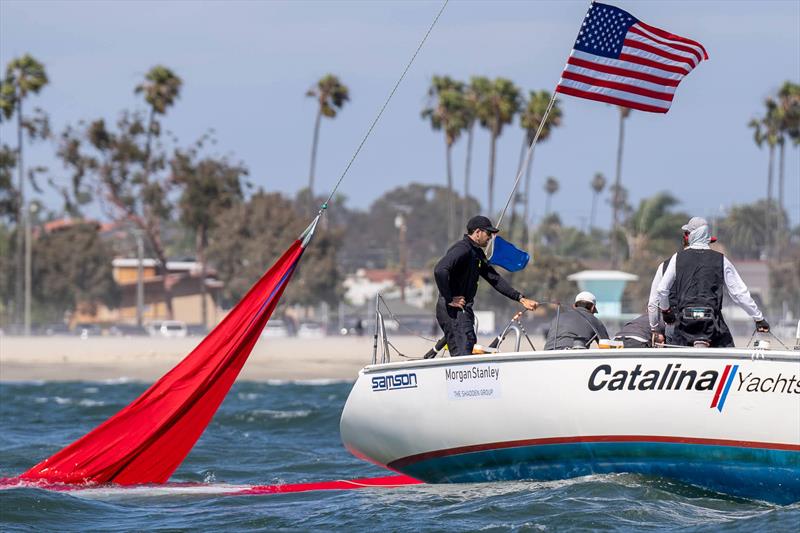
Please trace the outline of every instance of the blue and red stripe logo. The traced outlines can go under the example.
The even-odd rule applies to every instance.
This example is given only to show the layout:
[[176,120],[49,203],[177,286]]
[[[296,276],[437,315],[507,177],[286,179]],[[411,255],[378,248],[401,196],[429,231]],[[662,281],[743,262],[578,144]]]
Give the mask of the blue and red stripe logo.
[[721,379],[715,392],[710,408],[716,408],[720,413],[722,410],[724,405],[735,375],[740,365],[732,365],[728,364],[725,368]]

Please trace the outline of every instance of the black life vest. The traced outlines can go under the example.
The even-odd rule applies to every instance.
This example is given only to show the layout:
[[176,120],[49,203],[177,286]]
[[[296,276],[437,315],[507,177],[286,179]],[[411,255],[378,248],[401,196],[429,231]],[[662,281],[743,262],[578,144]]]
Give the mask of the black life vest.
[[670,306],[677,313],[688,307],[709,307],[719,316],[721,315],[724,284],[723,254],[710,249],[694,249],[690,248],[676,253],[676,275],[670,296]]

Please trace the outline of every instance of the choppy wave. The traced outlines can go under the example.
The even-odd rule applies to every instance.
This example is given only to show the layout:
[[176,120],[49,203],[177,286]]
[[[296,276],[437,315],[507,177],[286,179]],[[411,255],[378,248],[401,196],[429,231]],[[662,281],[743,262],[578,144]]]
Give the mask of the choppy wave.
[[[342,381],[317,382],[277,381],[268,383],[238,382],[209,427],[169,485],[128,488],[94,487],[79,491],[55,492],[25,485],[0,491],[0,530],[129,530],[158,529],[406,531],[432,530],[451,531],[622,530],[677,529],[686,530],[795,531],[800,521],[800,504],[781,507],[760,502],[737,499],[663,479],[625,474],[597,475],[561,481],[412,486],[388,489],[370,489],[248,496],[235,494],[250,486],[330,480],[387,475],[385,470],[352,457],[339,440],[339,417],[351,385]],[[0,477],[12,477],[88,431],[140,394],[147,384],[130,381],[113,382],[23,383],[0,383]]]

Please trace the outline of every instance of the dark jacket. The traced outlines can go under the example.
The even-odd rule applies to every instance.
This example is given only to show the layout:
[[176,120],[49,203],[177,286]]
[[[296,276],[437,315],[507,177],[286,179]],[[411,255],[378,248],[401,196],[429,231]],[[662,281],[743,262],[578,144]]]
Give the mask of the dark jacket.
[[479,276],[484,278],[496,290],[511,299],[519,300],[521,293],[515,289],[499,275],[494,268],[490,266],[483,250],[466,235],[463,239],[452,245],[445,255],[436,265],[434,271],[434,276],[440,295],[449,303],[454,296],[463,296],[467,303],[472,303],[477,290]]
[[558,317],[558,321],[554,318],[550,325],[545,344],[545,350],[574,348],[577,340],[581,346],[588,348],[592,341],[601,338],[608,339],[608,334],[604,325],[589,311],[581,307],[572,307],[561,311]]
[[649,344],[651,343],[651,328],[649,322],[649,318],[647,314],[643,314],[624,324],[620,331],[615,334],[615,339],[632,338],[637,338],[642,340],[642,342]]

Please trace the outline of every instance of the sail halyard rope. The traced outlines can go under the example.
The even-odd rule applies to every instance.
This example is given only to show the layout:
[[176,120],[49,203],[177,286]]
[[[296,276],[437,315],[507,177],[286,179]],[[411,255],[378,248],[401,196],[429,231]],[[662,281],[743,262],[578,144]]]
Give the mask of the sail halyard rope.
[[410,59],[406,65],[401,75],[390,92],[376,116],[356,149],[329,195],[326,201],[320,207],[319,212],[320,216],[328,208],[333,197],[371,133],[381,117],[400,84],[403,80],[407,73],[449,2],[449,0],[445,0]]

